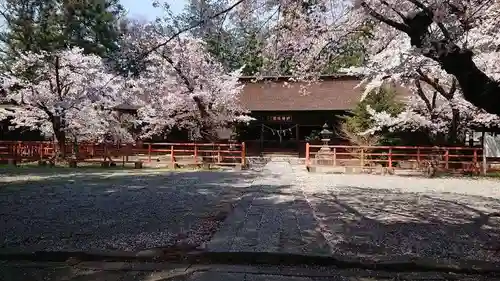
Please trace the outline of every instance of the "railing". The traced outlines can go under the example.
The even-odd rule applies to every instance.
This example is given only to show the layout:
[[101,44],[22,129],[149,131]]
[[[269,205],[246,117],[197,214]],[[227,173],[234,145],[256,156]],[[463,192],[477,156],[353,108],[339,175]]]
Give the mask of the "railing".
[[474,147],[421,147],[399,146],[335,146],[313,145],[306,143],[306,167],[323,166],[364,167],[380,166],[395,169],[408,169],[415,170],[422,169],[428,166],[431,162],[436,165],[445,170],[479,171],[483,165],[482,149]]
[[[135,145],[119,145],[103,144],[81,143],[76,144],[72,143],[67,143],[64,149],[67,155],[75,156],[77,161],[86,162],[111,160],[124,162],[139,161],[148,163],[155,162],[168,162],[172,165],[189,162],[193,164],[199,164],[210,163],[222,165],[240,165],[244,166],[246,164],[245,143],[144,143],[139,143]],[[47,160],[53,158],[56,144],[51,142],[0,141],[0,160],[13,160],[17,162],[22,162],[42,160]]]

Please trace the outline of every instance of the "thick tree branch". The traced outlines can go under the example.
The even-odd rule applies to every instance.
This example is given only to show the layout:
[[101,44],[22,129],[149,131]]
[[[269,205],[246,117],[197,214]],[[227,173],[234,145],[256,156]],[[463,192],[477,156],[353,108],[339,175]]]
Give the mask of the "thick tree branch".
[[60,63],[59,56],[55,56],[55,70],[56,88],[56,93],[61,101],[63,100],[62,93],[62,87],[60,79],[60,75],[59,71]]
[[[190,93],[194,92],[195,88],[193,84],[190,79],[186,76],[178,64],[175,64],[173,60],[169,57],[162,53],[162,57],[170,64],[171,64],[174,69],[188,89]],[[209,115],[207,111],[205,106],[200,98],[194,95],[193,99],[195,102],[197,106],[200,113],[201,118],[205,118]]]
[[444,97],[449,100],[450,99],[454,96],[449,94],[451,93],[447,91],[439,84],[439,83],[438,79],[432,79],[427,75],[420,69],[415,70],[418,74],[421,81],[425,82],[432,87]]
[[388,7],[394,12],[402,19],[404,20],[405,18],[405,16],[391,5],[388,5],[390,4],[386,2],[388,1],[383,0],[380,2]]
[[432,103],[432,107],[433,109],[436,108],[437,94],[438,94],[437,91],[435,91],[433,92]]
[[420,80],[416,79],[415,81],[415,85],[417,89],[417,94],[424,102],[429,113],[432,114],[434,107],[431,103],[428,98],[425,94],[421,86]]
[[[404,32],[410,37],[412,46],[422,49],[422,54],[426,57],[438,62],[443,70],[455,77],[466,99],[474,105],[487,111],[487,112],[500,115],[500,83],[487,76],[484,72],[479,69],[473,60],[473,54],[471,50],[461,48],[456,44],[445,33],[445,39],[441,40],[431,39],[429,35],[429,28],[433,22],[433,15],[423,10],[412,17],[408,17],[403,24],[391,20],[378,13],[368,6],[364,1],[361,5],[367,13],[376,19],[400,31]],[[407,0],[418,5],[422,5],[421,2],[414,0]],[[449,92],[445,94],[449,97]],[[425,9],[431,9],[426,6]],[[426,48],[422,48],[425,44]]]
[[452,79],[452,85],[448,94],[453,97],[457,89],[457,81],[456,79]]
[[389,25],[401,31],[406,33],[409,32],[408,28],[405,24],[399,23],[393,20],[389,19],[378,13],[367,4],[365,2],[361,2],[361,6],[369,13],[369,15],[380,21]]
[[182,29],[173,34],[170,38],[160,44],[157,45],[143,53],[140,57],[139,60],[141,60],[145,58],[150,54],[156,51],[160,48],[166,45],[183,33],[184,33],[197,27],[209,21],[210,20],[218,17],[229,12],[246,0],[238,0],[232,5],[225,9],[218,12],[211,16],[197,22],[193,24],[188,27]]

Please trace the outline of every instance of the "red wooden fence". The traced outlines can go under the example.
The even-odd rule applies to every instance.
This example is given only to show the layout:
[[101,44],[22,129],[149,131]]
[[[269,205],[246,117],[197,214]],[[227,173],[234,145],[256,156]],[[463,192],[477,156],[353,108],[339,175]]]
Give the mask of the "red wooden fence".
[[480,171],[482,165],[482,149],[471,147],[435,147],[389,146],[327,146],[330,151],[319,152],[323,145],[311,145],[307,142],[306,147],[306,167],[322,166],[367,167],[379,165],[386,167],[396,169],[420,169],[425,167],[431,160],[445,170]]
[[[76,156],[77,161],[87,162],[102,161],[109,159],[126,162],[139,161],[151,163],[155,161],[170,162],[172,165],[190,159],[194,164],[213,163],[223,165],[246,165],[245,143],[236,143],[232,144],[222,143],[144,143],[133,145],[120,145],[81,143],[76,145],[72,143],[68,143],[65,148],[67,154]],[[54,155],[55,147],[55,143],[51,142],[35,141],[0,141],[0,160],[14,160],[18,162],[25,162],[51,159]]]

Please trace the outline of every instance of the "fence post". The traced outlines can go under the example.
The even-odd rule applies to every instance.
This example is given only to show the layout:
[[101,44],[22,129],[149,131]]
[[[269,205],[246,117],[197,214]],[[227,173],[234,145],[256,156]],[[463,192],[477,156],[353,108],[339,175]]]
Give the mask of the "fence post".
[[420,168],[421,157],[420,154],[420,149],[418,146],[417,151],[417,167]]
[[39,153],[40,161],[44,160],[43,159],[43,143],[42,141],[39,145]]
[[306,168],[309,167],[310,151],[310,145],[307,141],[306,145],[306,149],[305,153],[306,158],[305,165],[306,163]]
[[334,147],[333,150],[333,166],[336,166],[336,147]]
[[390,168],[394,167],[392,165],[392,148],[389,148],[388,163],[388,167]]
[[18,156],[16,157],[20,158],[17,160],[21,162],[22,160],[23,149],[22,144],[19,140],[18,145],[17,151],[18,150],[17,154]]
[[194,163],[197,164],[198,164],[197,158],[198,154],[198,151],[196,143],[194,143],[194,159],[195,159]]
[[246,155],[246,151],[245,151],[246,149],[245,142],[242,142],[241,147],[241,165],[244,167],[246,163],[246,158],[245,160]]
[[150,142],[148,145],[148,162],[151,163],[152,159],[151,160],[152,155],[151,157],[152,151],[152,146]]
[[360,166],[363,167],[364,167],[364,150],[362,147],[360,154]]
[[220,164],[221,162],[221,146],[222,145],[218,144],[217,159],[217,164]]
[[448,169],[449,169],[449,149],[446,149],[445,154],[445,168]]
[[171,155],[171,167],[174,168],[175,168],[175,164],[174,149],[174,145],[171,145],[170,153]]
[[477,154],[477,150],[478,149],[474,148],[473,153],[473,171],[475,172],[479,172],[479,168],[477,162],[478,164],[477,159],[478,161],[477,156],[478,156]]
[[486,175],[487,173],[488,168],[487,163],[486,151],[485,150],[483,146],[482,153],[482,169],[483,175]]

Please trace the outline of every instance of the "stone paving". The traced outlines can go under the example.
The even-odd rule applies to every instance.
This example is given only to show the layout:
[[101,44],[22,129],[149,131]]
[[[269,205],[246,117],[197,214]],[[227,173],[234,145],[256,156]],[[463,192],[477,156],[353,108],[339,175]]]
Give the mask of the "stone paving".
[[296,179],[292,172],[292,166],[286,162],[271,161],[267,164],[257,179],[252,184],[254,190],[248,191],[244,199],[238,203],[233,213],[228,217],[223,225],[208,244],[208,250],[218,252],[277,252],[316,255],[329,255],[331,251],[325,239],[319,230],[319,226],[315,219],[314,215],[303,195],[296,187]]

